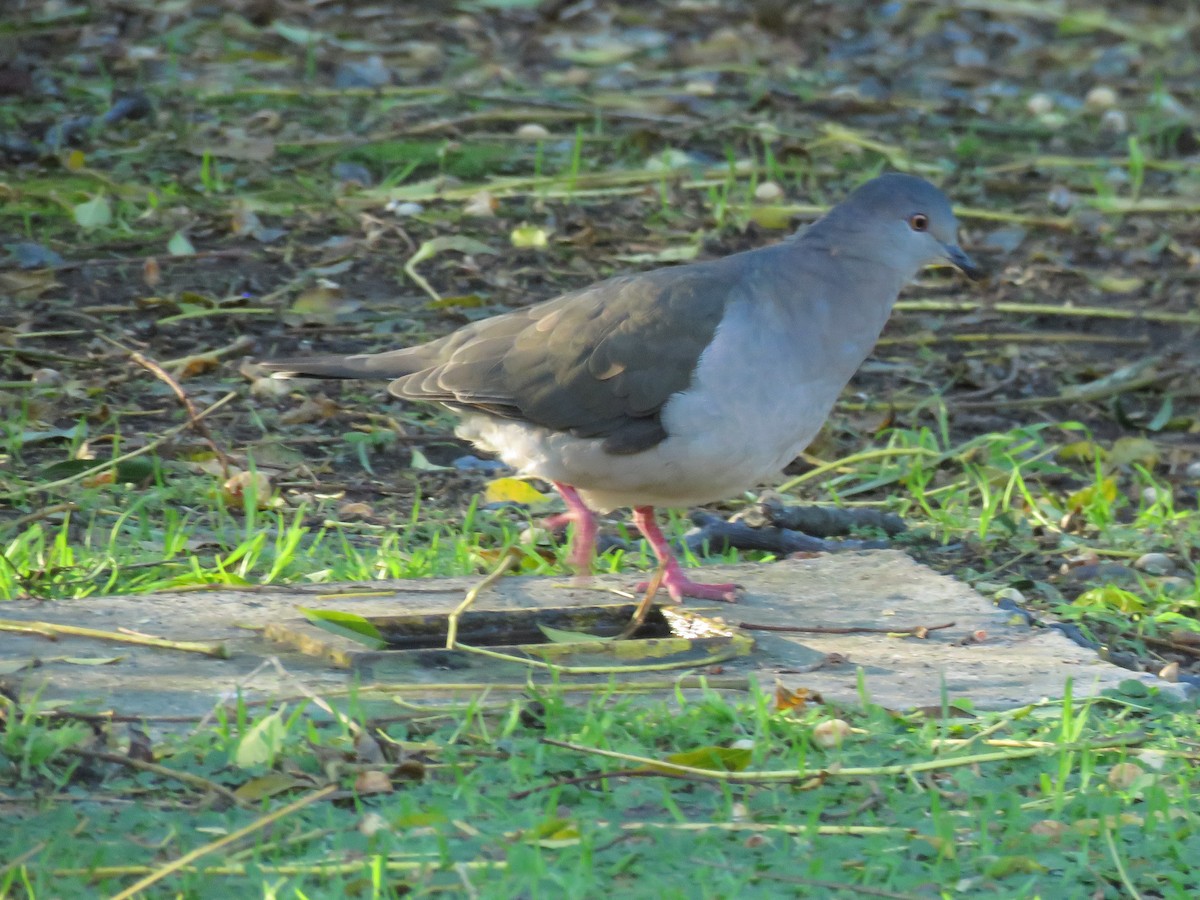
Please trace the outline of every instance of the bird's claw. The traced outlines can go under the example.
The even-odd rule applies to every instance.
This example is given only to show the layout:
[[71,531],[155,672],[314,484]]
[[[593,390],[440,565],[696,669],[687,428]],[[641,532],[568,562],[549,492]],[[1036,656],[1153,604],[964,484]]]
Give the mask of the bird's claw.
[[[733,583],[720,583],[714,584],[694,582],[685,576],[682,569],[668,569],[660,584],[666,591],[673,602],[680,603],[685,598],[735,603],[738,601],[741,587]],[[645,592],[649,587],[650,582],[642,582],[635,587],[636,592]]]

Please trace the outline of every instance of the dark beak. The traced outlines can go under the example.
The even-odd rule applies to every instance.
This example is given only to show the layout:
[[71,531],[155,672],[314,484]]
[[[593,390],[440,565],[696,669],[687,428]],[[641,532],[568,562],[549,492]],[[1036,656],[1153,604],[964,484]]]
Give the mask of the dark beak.
[[986,274],[957,244],[946,244],[945,248],[947,260],[971,280],[980,281]]

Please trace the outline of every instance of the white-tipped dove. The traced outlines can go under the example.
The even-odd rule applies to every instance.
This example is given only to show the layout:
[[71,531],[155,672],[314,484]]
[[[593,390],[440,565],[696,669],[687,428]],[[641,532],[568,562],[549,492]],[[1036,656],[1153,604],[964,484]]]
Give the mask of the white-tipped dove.
[[632,506],[635,523],[665,568],[663,583],[672,598],[736,599],[737,585],[695,583],[686,576],[654,519],[655,506],[684,507],[721,500],[776,478],[817,433],[844,386],[872,349],[902,288],[927,264],[950,264],[974,279],[980,271],[957,244],[957,222],[945,194],[920,177],[889,173],[865,183],[818,221],[781,243],[709,261],[619,276],[538,304],[470,324],[427,344],[380,353],[288,359],[263,363],[278,375],[390,380],[389,392],[397,397],[440,403],[462,416],[457,433],[522,472],[552,482],[565,501],[575,530],[571,560],[577,567],[590,567],[597,530],[595,512]]

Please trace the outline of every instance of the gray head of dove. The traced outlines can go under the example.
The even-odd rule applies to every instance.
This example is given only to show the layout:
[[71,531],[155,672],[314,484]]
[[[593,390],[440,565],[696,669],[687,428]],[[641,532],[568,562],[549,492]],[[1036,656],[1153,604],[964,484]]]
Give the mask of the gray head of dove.
[[829,243],[830,253],[843,257],[861,255],[864,261],[879,263],[910,276],[928,265],[949,264],[959,269],[970,279],[982,278],[982,271],[957,243],[958,223],[947,198],[938,188],[918,177],[894,173],[877,177],[858,188],[842,203],[833,209],[820,223]]

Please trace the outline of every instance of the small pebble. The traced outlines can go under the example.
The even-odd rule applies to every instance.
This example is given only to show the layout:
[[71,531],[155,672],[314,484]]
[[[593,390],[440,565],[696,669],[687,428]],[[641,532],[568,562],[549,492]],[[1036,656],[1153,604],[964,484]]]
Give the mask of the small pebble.
[[1008,600],[1019,606],[1024,605],[1026,601],[1024,594],[1018,589],[1011,587],[1005,587],[995,592],[993,596],[995,600]]
[[978,68],[986,66],[988,62],[987,54],[980,48],[968,45],[956,47],[952,54],[955,65],[964,68]]
[[759,184],[754,191],[754,196],[756,200],[764,202],[772,202],[780,200],[784,195],[784,191],[780,185],[772,181],[766,181]]
[[360,820],[358,824],[358,829],[361,834],[367,837],[371,837],[380,832],[389,830],[389,825],[386,819],[380,814],[373,811],[369,811]]
[[1114,134],[1122,134],[1128,132],[1129,128],[1128,119],[1125,113],[1118,109],[1108,109],[1103,114],[1100,121],[1100,129],[1104,132]]
[[1164,553],[1153,552],[1144,554],[1135,561],[1134,567],[1153,575],[1167,575],[1174,571],[1175,566],[1170,557]]
[[1188,478],[1194,480],[1200,480],[1200,461],[1189,463],[1185,470],[1185,473]]
[[518,138],[525,140],[543,140],[547,139],[551,136],[549,130],[541,124],[535,123],[529,123],[521,126],[517,129],[515,133]]
[[1006,254],[1014,252],[1024,240],[1027,234],[1026,229],[1016,226],[995,229],[983,238],[982,246],[988,250],[995,251]]
[[1123,169],[1117,168],[1110,168],[1103,176],[1105,182],[1115,187],[1122,187],[1129,183],[1129,173]]
[[51,387],[60,386],[65,383],[66,379],[64,375],[59,371],[51,368],[39,368],[32,373],[30,377],[31,382],[40,386]]
[[1038,837],[1047,838],[1053,843],[1057,843],[1069,830],[1065,824],[1056,820],[1046,819],[1033,823],[1030,827],[1030,833]]
[[1132,786],[1145,771],[1134,762],[1123,762],[1116,764],[1110,769],[1107,780],[1110,785],[1119,790],[1125,790]]
[[1075,205],[1076,199],[1075,195],[1067,187],[1060,185],[1056,185],[1050,189],[1047,195],[1047,201],[1050,207],[1059,212],[1065,212]]
[[1172,498],[1171,490],[1165,486],[1148,486],[1142,490],[1141,495],[1142,504],[1151,505],[1162,502],[1170,501]]
[[840,746],[847,736],[851,734],[852,728],[846,721],[839,719],[827,719],[814,726],[812,733],[812,742],[821,749],[830,749]]
[[1028,110],[1032,115],[1039,116],[1045,115],[1053,110],[1055,105],[1053,99],[1048,95],[1044,93],[1038,93],[1031,96],[1028,100],[1026,105]]
[[1154,91],[1149,98],[1149,105],[1169,115],[1181,118],[1190,117],[1187,108],[1174,96],[1164,91]]
[[451,464],[458,471],[476,471],[488,474],[494,474],[512,470],[500,460],[479,458],[473,455],[464,455],[453,460]]
[[360,185],[364,187],[369,186],[374,182],[370,170],[358,163],[341,161],[334,164],[331,168],[331,174],[340,182]]
[[1085,103],[1088,108],[1099,110],[1114,107],[1118,101],[1118,97],[1116,91],[1110,87],[1106,86],[1096,86],[1089,91],[1085,98]]
[[398,217],[406,217],[418,215],[424,212],[424,208],[421,204],[414,202],[398,202],[392,201],[387,204],[385,208],[387,211]]

